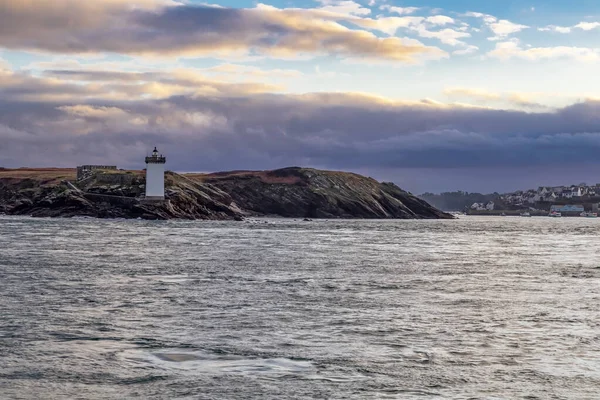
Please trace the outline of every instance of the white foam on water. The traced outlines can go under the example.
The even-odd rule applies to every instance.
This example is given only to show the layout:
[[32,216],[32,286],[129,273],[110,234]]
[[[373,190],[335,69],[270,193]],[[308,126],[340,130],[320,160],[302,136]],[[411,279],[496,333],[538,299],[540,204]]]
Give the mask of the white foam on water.
[[284,358],[250,358],[242,356],[225,354],[218,354],[200,350],[172,349],[162,349],[149,352],[137,350],[129,350],[122,355],[129,360],[135,359],[147,362],[164,369],[175,369],[179,372],[186,371],[194,374],[203,373],[220,375],[221,374],[264,375],[273,375],[277,376],[290,375],[306,375],[315,373],[316,369],[311,362],[307,361]]

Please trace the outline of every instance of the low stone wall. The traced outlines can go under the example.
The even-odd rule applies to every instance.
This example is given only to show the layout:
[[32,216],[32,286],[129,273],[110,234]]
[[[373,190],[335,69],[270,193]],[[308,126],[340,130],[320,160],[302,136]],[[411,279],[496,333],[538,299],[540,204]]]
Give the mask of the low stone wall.
[[100,173],[95,176],[95,181],[101,184],[120,185],[124,186],[125,185],[132,185],[135,180],[136,180],[137,176],[133,174],[123,173]]
[[117,168],[116,166],[102,165],[84,165],[80,166],[77,166],[77,179],[78,181],[86,178],[93,174],[95,172],[101,170],[116,170]]

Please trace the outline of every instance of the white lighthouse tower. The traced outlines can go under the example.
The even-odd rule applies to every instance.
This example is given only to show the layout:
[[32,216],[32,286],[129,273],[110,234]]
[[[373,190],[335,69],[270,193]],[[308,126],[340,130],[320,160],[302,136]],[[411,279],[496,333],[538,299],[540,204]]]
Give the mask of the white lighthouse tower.
[[155,146],[151,156],[145,158],[146,168],[146,191],[145,198],[148,200],[164,200],[164,176],[166,159],[161,153],[160,156]]

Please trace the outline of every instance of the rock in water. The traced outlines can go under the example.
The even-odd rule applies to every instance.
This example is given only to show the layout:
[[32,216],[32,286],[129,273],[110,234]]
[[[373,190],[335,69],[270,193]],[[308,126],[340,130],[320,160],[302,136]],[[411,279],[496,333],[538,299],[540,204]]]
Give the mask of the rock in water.
[[307,168],[292,167],[271,171],[238,171],[209,174],[194,174],[188,175],[191,179],[210,184],[228,194],[240,208],[251,215],[294,217],[295,218],[407,218],[453,218],[452,216],[437,209],[391,183],[380,183],[371,178],[348,172],[326,171]]
[[[198,183],[178,174],[170,172],[165,173],[166,197],[165,201],[153,202],[142,201],[138,198],[145,193],[145,179],[142,171],[133,171],[100,173],[73,186],[66,182],[75,182],[75,170],[39,170],[19,169],[0,171],[0,210],[12,215],[30,215],[40,217],[57,217],[88,216],[102,218],[139,218],[151,220],[178,219],[211,219],[218,220],[242,218],[242,212],[232,204],[231,197],[210,185]],[[106,182],[121,182],[107,185]]]
[[137,200],[145,191],[145,179],[142,171],[122,171],[106,173],[102,172],[74,186],[68,183],[75,180],[75,171],[68,169],[21,169],[0,171],[0,211],[9,214],[51,217],[89,216],[103,218],[184,219],[218,219],[243,220],[244,216],[274,216],[304,218],[401,218],[453,218],[448,214],[444,213],[391,183],[380,183],[373,179],[351,173],[293,167],[271,171],[245,171],[182,175],[168,171],[165,175],[165,201],[149,202]]

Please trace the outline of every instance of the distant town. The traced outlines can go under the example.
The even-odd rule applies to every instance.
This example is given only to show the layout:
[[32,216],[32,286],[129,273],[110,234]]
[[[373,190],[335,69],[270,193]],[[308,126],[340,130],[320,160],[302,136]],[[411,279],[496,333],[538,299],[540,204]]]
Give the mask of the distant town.
[[578,215],[585,212],[597,213],[600,200],[600,183],[592,185],[581,183],[577,185],[559,186],[541,186],[536,189],[522,190],[503,194],[497,193],[487,194],[463,192],[464,191],[448,192],[439,194],[425,193],[419,196],[433,205],[446,211],[458,211],[470,214],[499,214],[503,213],[512,214],[526,211],[534,215],[545,215],[551,212],[559,212],[565,215]]

